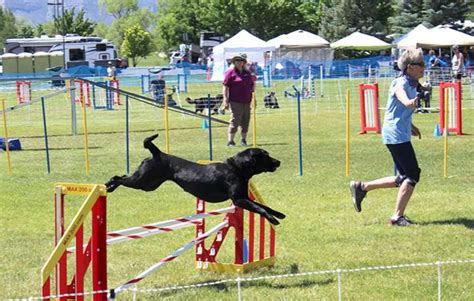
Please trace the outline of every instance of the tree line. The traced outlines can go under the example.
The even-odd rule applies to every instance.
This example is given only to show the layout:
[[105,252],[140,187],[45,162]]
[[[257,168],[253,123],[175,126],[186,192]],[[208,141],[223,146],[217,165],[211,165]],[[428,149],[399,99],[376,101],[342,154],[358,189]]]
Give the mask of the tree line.
[[459,20],[472,19],[474,15],[474,1],[468,0],[300,0],[158,0],[158,13],[154,14],[145,8],[140,8],[137,0],[98,0],[99,4],[115,18],[111,25],[100,22],[93,22],[85,17],[85,11],[65,10],[64,14],[49,22],[35,26],[15,17],[9,10],[0,9],[0,39],[3,43],[6,38],[61,34],[70,33],[82,35],[95,35],[106,38],[118,46],[122,55],[131,58],[133,66],[142,57],[146,57],[154,51],[166,52],[176,49],[180,43],[192,43],[199,44],[200,31],[210,31],[229,37],[244,29],[264,40],[299,29],[315,33],[332,42],[358,30],[362,32],[382,37],[392,33],[404,34],[422,22],[427,28]]

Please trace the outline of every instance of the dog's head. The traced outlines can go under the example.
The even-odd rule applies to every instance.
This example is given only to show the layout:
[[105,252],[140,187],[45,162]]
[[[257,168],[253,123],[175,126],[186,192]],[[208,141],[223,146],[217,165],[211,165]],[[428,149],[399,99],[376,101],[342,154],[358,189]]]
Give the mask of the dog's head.
[[250,178],[254,175],[259,174],[265,172],[274,172],[280,165],[280,161],[276,159],[271,157],[268,152],[263,149],[259,148],[249,148],[245,150],[238,153],[234,156],[230,158],[232,164],[238,168],[240,172]]

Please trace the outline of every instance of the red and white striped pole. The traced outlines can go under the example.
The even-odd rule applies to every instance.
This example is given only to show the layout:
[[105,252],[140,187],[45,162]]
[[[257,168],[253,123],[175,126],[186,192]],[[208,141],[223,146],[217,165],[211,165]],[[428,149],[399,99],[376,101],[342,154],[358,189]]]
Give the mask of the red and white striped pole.
[[180,255],[187,250],[193,247],[198,243],[203,241],[210,236],[224,228],[229,226],[229,222],[227,220],[217,225],[205,233],[197,237],[190,242],[175,251],[170,255],[162,259],[157,263],[146,270],[134,278],[130,280],[116,289],[114,291],[115,295],[125,290],[132,285],[139,282],[158,269],[177,258]]

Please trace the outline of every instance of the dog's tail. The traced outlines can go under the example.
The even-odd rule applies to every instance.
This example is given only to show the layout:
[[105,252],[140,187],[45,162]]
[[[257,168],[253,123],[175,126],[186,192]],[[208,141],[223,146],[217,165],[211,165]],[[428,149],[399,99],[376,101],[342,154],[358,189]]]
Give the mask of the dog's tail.
[[158,137],[158,134],[154,134],[156,135],[153,135],[144,139],[144,147],[149,150],[152,154],[154,156],[160,155],[161,153],[161,152],[157,146],[153,144],[153,142],[152,141]]

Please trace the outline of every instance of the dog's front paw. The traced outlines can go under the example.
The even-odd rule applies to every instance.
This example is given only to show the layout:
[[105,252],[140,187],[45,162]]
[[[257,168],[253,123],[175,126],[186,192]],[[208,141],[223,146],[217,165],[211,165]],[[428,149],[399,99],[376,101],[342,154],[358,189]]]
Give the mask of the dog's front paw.
[[276,211],[275,212],[274,210],[273,215],[279,219],[285,219],[286,217],[286,215],[280,212]]
[[275,217],[271,216],[269,217],[267,217],[267,219],[271,224],[275,225],[279,225],[280,223]]

